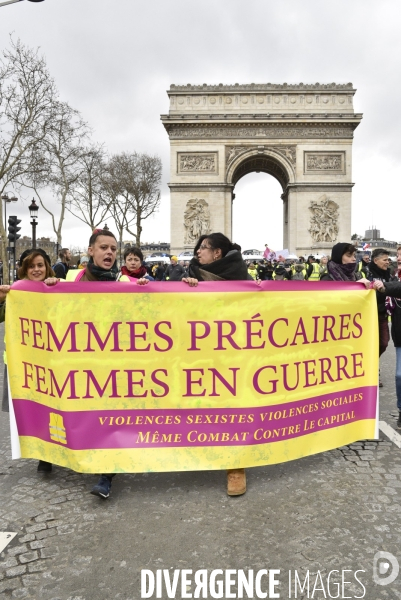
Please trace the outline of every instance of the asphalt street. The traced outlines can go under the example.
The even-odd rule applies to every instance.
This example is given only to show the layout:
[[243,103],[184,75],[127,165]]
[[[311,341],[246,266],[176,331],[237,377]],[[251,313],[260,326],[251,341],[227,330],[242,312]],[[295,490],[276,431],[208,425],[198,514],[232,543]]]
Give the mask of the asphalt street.
[[[105,502],[89,493],[98,477],[73,472],[56,466],[51,474],[37,473],[35,460],[11,460],[8,414],[0,412],[0,532],[17,532],[16,536],[0,555],[0,597],[42,600],[139,600],[141,596],[141,571],[185,569],[192,570],[206,569],[209,575],[214,569],[279,570],[277,592],[280,598],[364,598],[368,600],[395,600],[401,597],[401,572],[396,579],[396,558],[401,563],[401,449],[381,431],[379,441],[363,440],[341,448],[302,459],[272,466],[248,469],[248,491],[243,497],[228,497],[225,492],[225,473],[220,471],[118,475],[115,479],[111,497]],[[394,379],[395,355],[392,345],[382,358],[382,377],[385,384],[380,393],[380,419],[395,429],[396,415]],[[193,584],[170,597],[180,598],[195,591]],[[304,589],[294,588],[295,573],[304,585]],[[379,561],[379,574],[373,577],[373,561]],[[393,557],[384,559],[378,552],[390,553]],[[162,586],[161,598],[168,598],[167,590]]]

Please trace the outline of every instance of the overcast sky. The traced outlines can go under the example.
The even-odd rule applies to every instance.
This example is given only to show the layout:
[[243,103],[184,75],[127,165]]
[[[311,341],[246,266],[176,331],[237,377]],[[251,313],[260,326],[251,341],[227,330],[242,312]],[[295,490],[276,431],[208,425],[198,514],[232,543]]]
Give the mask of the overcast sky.
[[[161,211],[144,226],[143,241],[170,241],[169,170],[169,139],[160,121],[160,114],[168,112],[167,90],[171,84],[201,83],[343,83],[352,82],[357,90],[354,107],[365,116],[355,132],[353,148],[353,189],[352,232],[362,233],[373,224],[381,230],[382,238],[401,241],[401,205],[399,188],[401,157],[400,131],[401,5],[397,0],[337,0],[333,3],[316,0],[207,0],[198,3],[179,0],[46,0],[37,4],[26,1],[0,8],[0,47],[8,47],[10,32],[32,47],[40,47],[64,100],[80,111],[93,130],[94,140],[104,143],[109,152],[134,151],[158,154],[164,162]],[[265,174],[251,174],[242,179],[236,187],[233,238],[245,248],[262,248],[265,242],[275,249],[282,248],[282,189],[275,179]],[[90,231],[75,218],[68,214],[63,231],[63,245],[86,247]],[[31,235],[27,208],[32,194],[27,194],[24,204],[20,203],[11,211],[23,217],[22,234]],[[39,212],[38,236],[55,236],[42,208]]]

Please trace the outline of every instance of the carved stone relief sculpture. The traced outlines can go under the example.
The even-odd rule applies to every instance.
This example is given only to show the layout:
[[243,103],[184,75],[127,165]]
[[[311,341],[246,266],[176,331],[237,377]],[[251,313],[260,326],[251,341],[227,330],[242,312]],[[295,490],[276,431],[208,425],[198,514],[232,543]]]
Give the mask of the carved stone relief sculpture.
[[178,172],[189,172],[216,173],[217,170],[216,161],[217,156],[216,153],[210,154],[187,154],[179,153],[178,158]]
[[290,162],[291,164],[295,166],[296,162],[296,146],[278,146],[271,148],[286,157]]
[[[266,146],[261,148],[271,149],[275,151],[284,156],[289,160],[291,164],[295,166],[296,162],[296,145],[292,146],[276,146],[272,147]],[[231,161],[237,156],[244,151],[257,148],[259,148],[255,146],[227,146],[226,149],[226,165],[228,166]]]
[[310,226],[308,230],[314,242],[333,242],[337,239],[338,233],[339,205],[326,195],[319,197],[319,201],[311,201],[310,203],[309,210],[311,211]]
[[311,153],[307,152],[305,155],[305,172],[316,171],[336,171],[342,173],[344,172],[344,152],[334,154],[330,153]]
[[337,155],[318,156],[314,155],[309,155],[307,159],[307,166],[308,170],[341,170],[341,156]]
[[247,147],[241,146],[229,146],[227,147],[226,148],[226,163],[227,165],[237,156],[242,152],[248,149]]
[[184,244],[195,244],[201,235],[210,233],[210,215],[208,203],[203,199],[196,199],[191,199],[187,202],[186,209],[184,213],[184,221],[185,233]]

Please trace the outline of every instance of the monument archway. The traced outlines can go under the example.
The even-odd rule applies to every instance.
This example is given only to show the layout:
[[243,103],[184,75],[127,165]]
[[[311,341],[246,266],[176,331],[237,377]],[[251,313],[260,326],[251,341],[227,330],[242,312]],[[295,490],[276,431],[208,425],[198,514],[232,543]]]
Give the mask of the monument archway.
[[284,247],[299,255],[311,252],[324,252],[338,241],[350,241],[351,234],[352,150],[353,131],[361,121],[362,115],[354,113],[353,106],[354,89],[352,84],[289,84],[194,86],[189,84],[185,86],[172,85],[168,93],[170,100],[170,113],[161,117],[170,139],[171,165],[170,179],[171,203],[171,251],[175,253],[192,248],[199,235],[213,231],[221,231],[231,238],[233,189],[238,180],[248,173],[262,171],[274,176],[282,186]]

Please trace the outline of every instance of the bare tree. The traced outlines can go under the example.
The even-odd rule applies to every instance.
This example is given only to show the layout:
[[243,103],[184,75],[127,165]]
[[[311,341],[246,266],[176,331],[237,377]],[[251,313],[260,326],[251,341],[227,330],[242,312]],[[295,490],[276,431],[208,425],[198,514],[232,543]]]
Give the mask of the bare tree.
[[141,240],[142,222],[156,211],[160,204],[160,188],[162,169],[161,159],[157,156],[134,152],[132,153],[123,153],[113,156],[108,164],[107,170],[110,188],[113,192],[113,201],[110,206],[110,211],[116,221],[121,241],[124,230],[134,236],[136,245],[140,246]]
[[126,223],[126,230],[134,236],[136,241],[136,245],[140,247],[140,241],[142,230],[142,222],[157,211],[160,205],[160,189],[162,170],[162,165],[160,157],[146,154],[133,153],[131,156],[131,169],[128,173],[127,189],[129,190],[131,198],[131,206],[136,216],[135,222],[136,228],[135,232],[131,230],[128,223]]
[[[30,185],[35,191],[44,210],[50,215],[54,232],[57,240],[57,245],[61,247],[62,237],[62,228],[65,217],[65,212],[75,184],[79,178],[83,169],[82,158],[85,153],[85,147],[89,134],[89,128],[82,118],[79,112],[73,109],[65,102],[57,102],[55,112],[48,134],[41,145],[42,159],[41,169],[32,174]],[[40,190],[50,188],[60,208],[58,216],[46,204]]]
[[[58,94],[55,84],[48,71],[44,58],[38,55],[38,51],[25,46],[20,41],[11,40],[11,48],[4,51],[0,61],[0,198],[7,190],[8,186],[18,187],[25,178],[30,178],[32,174],[41,170],[43,166],[39,147],[45,140],[53,123],[54,109]],[[3,205],[0,201],[0,226],[2,257],[6,257],[7,233],[3,224]],[[3,259],[4,279],[8,278],[8,262]]]
[[120,252],[120,262],[121,260],[121,250],[124,231],[128,223],[129,226],[134,220],[136,215],[132,211],[131,199],[129,191],[126,188],[127,169],[129,168],[129,161],[125,159],[128,155],[124,154],[114,155],[108,162],[105,168],[103,182],[109,208],[109,212],[113,219],[117,229]]
[[112,200],[108,193],[105,184],[105,179],[106,159],[103,145],[94,145],[85,149],[78,162],[78,166],[79,176],[75,183],[71,192],[71,196],[65,208],[77,218],[88,225],[92,230],[96,228],[103,222],[111,207]]

